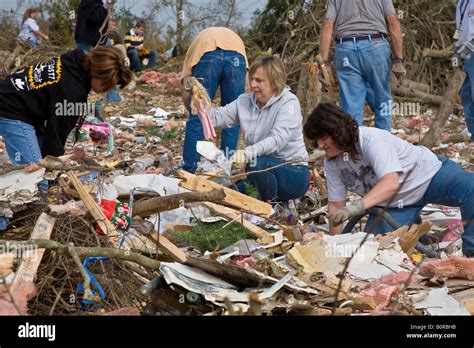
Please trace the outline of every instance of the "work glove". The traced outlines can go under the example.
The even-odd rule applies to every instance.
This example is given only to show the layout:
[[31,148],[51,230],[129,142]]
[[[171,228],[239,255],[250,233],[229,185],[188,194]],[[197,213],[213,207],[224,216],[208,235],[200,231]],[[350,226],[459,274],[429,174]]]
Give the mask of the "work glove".
[[348,220],[352,217],[356,216],[361,215],[365,212],[364,205],[362,200],[357,200],[352,203],[330,215],[329,219],[333,226],[337,226],[341,224],[345,221]]
[[398,79],[405,76],[407,72],[405,67],[406,61],[405,59],[396,58],[393,60],[392,67],[392,71]]
[[247,158],[245,150],[237,150],[234,155],[231,156],[230,161],[232,164],[236,164],[238,166],[245,166],[246,162],[247,162]]

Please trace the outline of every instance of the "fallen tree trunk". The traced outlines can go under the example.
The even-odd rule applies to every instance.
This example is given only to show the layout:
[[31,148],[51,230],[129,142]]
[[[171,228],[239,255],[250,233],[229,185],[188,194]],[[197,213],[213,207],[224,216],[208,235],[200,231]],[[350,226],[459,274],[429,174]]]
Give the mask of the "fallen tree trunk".
[[[84,258],[93,256],[96,257],[108,257],[113,259],[133,262],[150,269],[158,270],[160,266],[160,261],[152,259],[137,253],[127,250],[123,250],[107,248],[91,247],[74,247],[75,252],[79,258]],[[29,248],[33,247],[39,249],[54,250],[62,254],[69,254],[68,246],[52,240],[40,240],[18,241],[10,241],[0,240],[0,246],[6,246],[10,247],[14,246],[18,248]]]
[[158,212],[169,211],[178,208],[182,203],[201,202],[221,202],[226,196],[223,189],[216,189],[208,192],[192,192],[173,195],[161,197],[157,197],[149,199],[136,203],[133,209],[133,216],[139,215],[142,217],[146,217]]
[[443,103],[444,97],[423,92],[419,90],[414,88],[410,88],[402,86],[397,86],[392,83],[392,94],[402,97],[415,98],[419,101],[428,103],[429,104],[437,106]]
[[423,57],[438,58],[442,58],[446,59],[447,58],[451,58],[453,55],[452,46],[451,49],[439,50],[424,48],[422,53]]
[[440,138],[441,134],[450,115],[452,111],[454,102],[455,95],[457,94],[463,82],[465,77],[465,73],[460,69],[456,69],[449,81],[449,83],[445,93],[442,98],[443,100],[441,104],[437,114],[429,130],[419,144],[431,148],[436,145]]

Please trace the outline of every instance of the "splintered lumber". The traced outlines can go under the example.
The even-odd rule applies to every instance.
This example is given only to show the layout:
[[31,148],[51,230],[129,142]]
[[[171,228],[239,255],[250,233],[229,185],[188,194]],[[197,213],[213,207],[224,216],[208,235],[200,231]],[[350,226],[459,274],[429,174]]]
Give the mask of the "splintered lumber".
[[469,311],[471,315],[474,315],[474,288],[470,289],[452,294],[453,297],[463,306]]
[[94,201],[75,174],[72,171],[67,173],[71,180],[81,199],[89,210],[92,215],[97,222],[102,231],[109,237],[121,237],[121,235],[116,229],[114,225],[107,219],[99,205]]
[[448,86],[442,99],[443,100],[440,106],[437,114],[429,130],[420,143],[420,145],[426,146],[427,148],[431,148],[436,145],[439,140],[444,129],[447,121],[452,111],[455,97],[459,90],[463,82],[465,77],[465,73],[460,69],[456,69],[449,81]]
[[226,207],[210,202],[204,202],[203,205],[215,213],[220,216],[225,217],[231,220],[234,220],[238,223],[240,223],[257,237],[258,237],[261,243],[266,244],[274,243],[274,239],[270,233],[259,227],[244,219],[239,219],[240,212],[230,208]]
[[[27,303],[36,293],[36,289],[34,284],[38,268],[40,264],[45,251],[43,248],[39,249],[32,248],[29,250],[25,248],[21,262],[18,268],[13,281],[9,287],[9,291],[15,303],[16,307],[11,309],[9,305],[0,304],[0,315],[25,315],[27,311]],[[44,213],[42,213],[38,219],[30,237],[31,240],[49,240],[55,223],[56,219]]]
[[223,189],[215,189],[208,192],[192,192],[160,197],[157,197],[137,202],[134,207],[133,212],[133,216],[139,215],[143,217],[146,217],[156,213],[176,209],[183,203],[200,202],[206,201],[213,202],[220,202],[226,197]]
[[177,247],[170,241],[164,236],[160,235],[158,241],[159,247],[168,254],[176,261],[181,262],[179,263],[184,263],[187,261],[187,257],[185,253]]
[[[33,282],[36,276],[36,273],[44,253],[46,249],[40,249],[40,250],[32,252],[32,255],[27,255],[28,257],[24,257],[21,263],[16,274],[15,279],[12,285],[12,290],[14,290],[17,285],[19,281],[24,281]],[[35,226],[33,231],[30,237],[31,240],[47,240],[50,238],[56,219],[50,216],[43,212],[38,219]]]
[[225,197],[222,204],[228,205],[232,207],[250,212],[253,214],[268,217],[272,214],[272,210],[271,205],[233,190],[201,177],[196,176],[183,170],[179,170],[178,175],[182,180],[180,186],[192,191],[203,192],[208,192],[214,189],[223,189],[225,193]]
[[414,253],[416,245],[421,236],[422,236],[429,232],[432,226],[432,223],[428,221],[424,221],[422,224],[418,225],[414,224],[409,230],[407,226],[403,226],[387,235],[391,235],[389,236],[399,237],[399,242],[400,246],[405,253],[410,256]]

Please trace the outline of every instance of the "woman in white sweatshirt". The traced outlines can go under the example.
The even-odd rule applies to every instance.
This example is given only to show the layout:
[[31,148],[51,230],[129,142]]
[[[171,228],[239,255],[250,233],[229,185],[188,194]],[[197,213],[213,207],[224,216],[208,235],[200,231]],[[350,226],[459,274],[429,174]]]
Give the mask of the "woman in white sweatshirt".
[[211,109],[209,115],[215,128],[227,128],[239,125],[245,136],[245,148],[237,151],[231,158],[234,163],[247,164],[247,171],[251,172],[265,169],[286,163],[292,162],[285,165],[265,172],[248,175],[248,181],[255,186],[260,196],[263,201],[286,201],[304,196],[309,187],[308,155],[304,142],[302,130],[302,115],[299,101],[286,84],[286,74],[284,66],[280,58],[272,56],[264,56],[256,59],[249,69],[251,93],[243,94],[235,101],[223,107]]

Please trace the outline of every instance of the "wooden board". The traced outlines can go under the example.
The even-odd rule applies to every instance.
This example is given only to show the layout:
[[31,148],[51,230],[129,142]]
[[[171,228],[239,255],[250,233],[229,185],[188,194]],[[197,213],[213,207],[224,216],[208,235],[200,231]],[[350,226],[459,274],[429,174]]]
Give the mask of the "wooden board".
[[259,227],[244,219],[239,219],[240,213],[239,211],[226,207],[210,202],[204,202],[203,205],[217,214],[217,215],[225,217],[231,220],[235,220],[237,224],[238,223],[242,223],[242,225],[254,234],[259,239],[262,244],[270,244],[274,242],[274,238],[270,233]]
[[[20,281],[29,282],[34,282],[36,277],[36,273],[40,264],[45,251],[45,249],[39,249],[26,252],[17,271],[11,287],[12,293],[16,290]],[[30,238],[32,240],[49,240],[56,220],[56,219],[44,213],[42,213],[38,219]]]
[[107,219],[102,210],[99,206],[92,198],[84,187],[82,183],[71,170],[68,175],[77,191],[81,199],[89,210],[97,222],[102,231],[109,237],[122,237],[122,235],[118,232],[113,224]]
[[187,262],[187,257],[185,253],[177,247],[170,241],[165,237],[162,235],[160,235],[158,241],[159,246],[160,248],[171,256],[177,261],[183,263]]
[[459,302],[469,311],[471,315],[474,315],[474,288],[473,288],[459,292],[451,294],[455,299]]
[[185,171],[180,170],[177,175],[182,179],[180,186],[192,191],[203,192],[207,192],[216,189],[223,189],[226,195],[223,204],[225,204],[240,210],[240,209],[251,213],[257,215],[268,217],[272,214],[272,208],[270,204],[260,201],[256,199],[240,193],[239,192],[225,187],[202,177],[199,177]]

